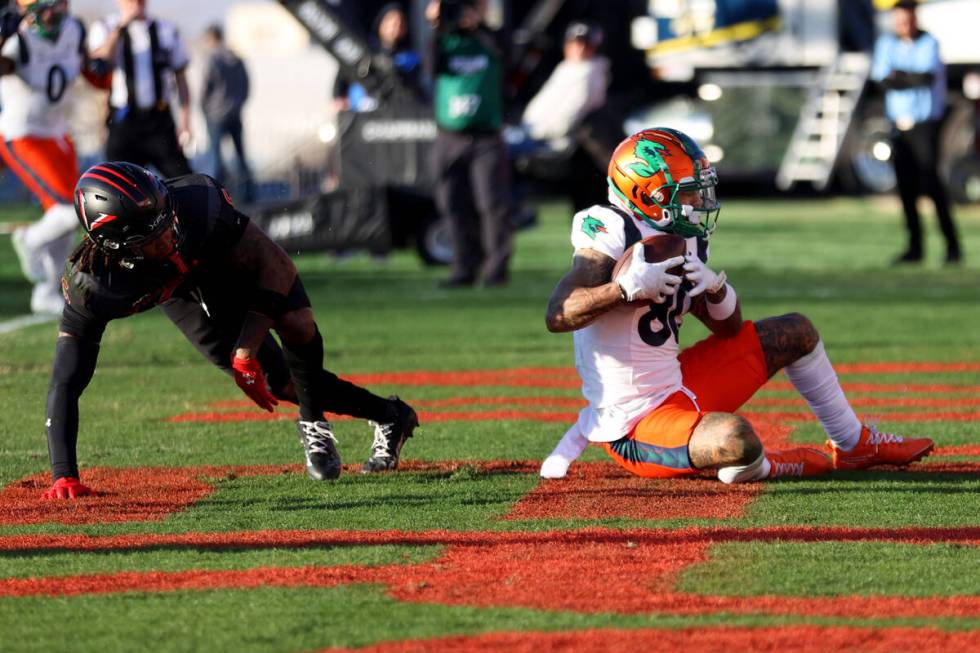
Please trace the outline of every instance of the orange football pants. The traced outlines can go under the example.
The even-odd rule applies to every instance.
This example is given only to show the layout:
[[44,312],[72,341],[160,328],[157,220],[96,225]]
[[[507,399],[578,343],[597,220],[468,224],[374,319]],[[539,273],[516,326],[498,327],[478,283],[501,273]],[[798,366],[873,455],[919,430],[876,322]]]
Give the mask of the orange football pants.
[[745,321],[735,338],[723,338],[713,335],[682,351],[679,356],[683,385],[690,394],[680,391],[674,393],[637,423],[632,432],[620,440],[604,443],[607,453],[620,465],[637,476],[664,478],[683,476],[698,473],[691,465],[688,455],[688,444],[696,426],[706,412],[736,412],[768,379],[767,366],[753,321]]
[[74,188],[79,176],[78,165],[75,150],[71,138],[67,135],[60,138],[42,138],[29,136],[6,141],[0,135],[0,157],[11,170],[37,198],[45,211],[55,204],[73,204],[73,196]]

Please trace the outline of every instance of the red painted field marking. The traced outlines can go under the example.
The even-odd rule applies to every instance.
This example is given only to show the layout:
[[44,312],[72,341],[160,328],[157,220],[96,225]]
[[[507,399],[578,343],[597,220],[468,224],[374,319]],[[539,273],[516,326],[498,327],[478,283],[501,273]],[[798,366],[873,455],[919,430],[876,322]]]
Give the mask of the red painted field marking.
[[[106,522],[159,521],[200,501],[215,490],[215,481],[237,477],[302,474],[303,468],[300,464],[254,466],[212,466],[149,468],[90,468],[84,470],[84,481],[96,491],[97,495],[73,501],[41,501],[40,494],[51,485],[48,473],[39,473],[11,483],[0,491],[0,525],[14,525],[39,523],[94,524]],[[521,461],[437,462],[405,461],[399,467],[404,471],[426,472],[450,472],[466,465],[483,473],[530,473],[536,471],[538,463]],[[351,464],[344,467],[346,474],[358,474],[360,464]],[[150,477],[153,483],[144,482]]]
[[355,649],[326,648],[322,653],[494,653],[501,651],[512,653],[556,653],[566,651],[581,653],[607,653],[611,651],[696,651],[700,653],[730,653],[734,651],[764,651],[786,653],[838,653],[842,651],[861,651],[865,653],[893,653],[897,651],[915,651],[919,653],[944,653],[948,651],[971,651],[980,646],[980,639],[975,632],[953,632],[929,628],[871,628],[792,625],[777,627],[751,628],[703,626],[685,629],[614,629],[610,628],[554,632],[503,632],[386,642]]
[[760,484],[725,485],[712,478],[656,479],[639,478],[607,462],[583,462],[575,465],[568,478],[554,482],[544,482],[520,499],[503,519],[510,520],[579,519],[623,518],[638,520],[659,520],[684,518],[729,519],[742,517],[745,508],[763,491]]
[[46,473],[36,474],[10,484],[0,491],[0,525],[30,524],[39,523],[88,524],[108,522],[158,521],[195,503],[213,492],[215,486],[208,479],[226,478],[232,475],[243,476],[270,475],[292,471],[298,473],[301,466],[274,466],[130,468],[85,468],[84,481],[97,491],[98,495],[71,501],[43,501],[39,499],[41,493],[50,486],[50,476]]
[[[562,412],[515,410],[493,410],[491,411],[445,411],[441,412],[419,411],[419,418],[422,424],[449,421],[479,421],[520,420],[567,423],[575,421],[578,417],[578,412]],[[190,412],[172,416],[167,421],[172,423],[193,422],[239,422],[296,420],[295,412],[278,412],[272,413],[256,410],[226,412],[220,411]],[[353,418],[346,416],[331,415],[331,421],[347,421]]]
[[327,545],[332,546],[383,544],[442,544],[448,547],[438,560],[420,564],[373,567],[350,565],[331,568],[312,567],[234,571],[126,572],[115,574],[88,574],[53,578],[0,580],[0,596],[53,596],[108,593],[283,586],[331,587],[351,583],[385,583],[391,596],[407,602],[480,607],[511,606],[592,613],[705,615],[710,614],[769,614],[858,618],[959,617],[980,615],[980,596],[925,597],[880,596],[806,597],[765,596],[757,597],[705,596],[674,591],[677,572],[704,559],[705,551],[714,543],[730,541],[883,541],[919,544],[954,542],[968,546],[980,546],[980,527],[953,529],[860,529],[805,527],[742,529],[728,528],[640,529],[627,531],[604,529],[539,532],[375,532],[305,531],[113,536],[49,535],[17,536],[0,541],[6,550],[33,551],[49,548],[80,551],[130,550],[153,547],[248,548]]
[[[928,394],[967,394],[975,397],[980,391],[980,385],[929,384],[917,383],[875,383],[843,381],[841,385],[845,392],[849,394],[866,393],[886,393],[907,394],[911,393]],[[784,377],[778,377],[768,382],[761,391],[797,392],[789,381],[780,380]]]
[[[695,518],[716,519],[729,519],[741,517],[745,509],[762,491],[762,484],[746,484],[726,485],[717,481],[711,473],[702,478],[670,479],[645,479],[634,476],[617,466],[606,461],[597,463],[576,463],[567,478],[557,482],[543,482],[517,502],[505,518],[511,520],[548,519],[585,519],[622,518],[654,520]],[[776,449],[787,444],[792,427],[760,419],[753,422],[767,448]]]
[[0,551],[21,552],[53,550],[72,551],[114,551],[169,547],[217,549],[252,549],[319,546],[441,545],[462,546],[481,546],[496,543],[544,547],[560,542],[574,545],[583,542],[598,542],[621,546],[637,540],[671,544],[749,542],[827,542],[883,542],[924,545],[939,543],[953,543],[965,546],[980,546],[980,526],[950,527],[867,528],[818,526],[775,526],[751,528],[737,528],[729,526],[706,527],[613,529],[604,527],[589,527],[572,530],[532,531],[462,531],[434,530],[418,531],[270,530],[227,532],[145,533],[99,536],[79,534],[38,534],[5,536],[0,539]]
[[[969,397],[949,399],[913,397],[860,397],[849,397],[849,403],[855,407],[936,407],[943,408],[980,406],[980,397]],[[801,396],[794,397],[754,397],[745,406],[749,408],[758,407],[772,407],[793,406],[805,407],[806,403]]]
[[[440,561],[385,570],[377,581],[378,569],[349,566],[325,569],[262,569],[230,572],[204,571],[83,575],[29,584],[20,579],[0,580],[0,595],[49,594],[251,587],[268,584],[329,586],[354,582],[389,582],[389,593],[402,600],[442,604],[514,606],[581,611],[656,612],[675,614],[749,613],[856,617],[907,616],[975,616],[980,614],[980,597],[841,597],[827,598],[702,596],[672,591],[678,571],[703,559],[708,547],[717,541],[781,540],[804,541],[897,541],[920,544],[938,541],[980,545],[979,529],[824,529],[683,529],[667,531],[628,530],[609,537],[603,529],[553,533],[549,533],[395,534],[398,545],[426,542],[450,546]],[[540,488],[516,505],[509,518],[589,518],[597,515],[650,518],[650,485],[645,497],[607,465],[582,486],[592,488],[593,496],[557,502],[557,493]],[[530,387],[569,387],[568,368],[542,368],[459,373],[420,372],[372,381],[414,385],[504,385]],[[85,550],[144,547],[146,535],[103,538],[45,540],[43,535],[0,539],[0,550],[79,547]],[[751,499],[695,490],[689,505],[670,499],[671,517],[734,515]],[[478,419],[540,419],[544,421],[572,421],[575,413],[519,410],[464,411],[431,411],[423,415],[423,421]],[[233,546],[282,546],[285,539],[298,546],[335,541],[367,543],[362,534],[295,533],[245,534],[250,543]],[[528,407],[577,407],[565,398],[489,398],[483,401],[460,397],[430,402],[428,408],[512,405]],[[854,374],[873,373],[974,371],[980,364],[924,364],[877,364],[840,368]],[[980,413],[902,413],[879,417],[884,420],[909,421],[975,419]],[[980,473],[980,463],[936,462],[913,466],[913,472]],[[962,391],[968,386],[862,384],[867,392],[933,392],[940,386]],[[624,514],[614,515],[596,506],[597,497],[625,490]],[[875,398],[867,405],[900,406],[970,407],[977,404],[969,400],[904,405],[901,396],[893,401]],[[808,412],[749,413],[760,424],[771,420],[798,421],[812,419]],[[534,472],[537,461],[506,463],[503,471]],[[227,546],[227,534],[205,535],[198,546]],[[580,465],[586,475],[599,465]],[[282,412],[271,419],[293,419]],[[240,415],[216,411],[208,415]],[[626,583],[608,582],[626,576]],[[606,485],[596,493],[595,483]]]

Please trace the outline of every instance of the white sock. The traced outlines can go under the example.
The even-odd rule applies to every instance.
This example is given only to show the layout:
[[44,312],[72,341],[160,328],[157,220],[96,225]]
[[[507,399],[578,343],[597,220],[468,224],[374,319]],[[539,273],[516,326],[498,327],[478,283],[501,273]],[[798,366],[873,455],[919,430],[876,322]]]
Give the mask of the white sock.
[[761,480],[768,477],[771,469],[771,464],[763,452],[756,460],[746,465],[724,467],[719,469],[717,475],[719,480],[727,484],[751,482]]
[[826,354],[822,341],[819,341],[813,351],[786,367],[785,372],[792,384],[805,399],[830,439],[839,450],[848,451],[855,447],[860,436],[862,425],[846,398],[841,387],[837,376]]
[[551,453],[543,462],[539,473],[542,478],[555,479],[564,478],[572,462],[582,454],[588,446],[589,442],[580,431],[576,423],[570,427]]
[[40,220],[27,227],[24,239],[25,243],[32,249],[36,250],[40,249],[46,244],[70,233],[73,234],[79,225],[74,209],[70,204],[55,204],[46,211]]

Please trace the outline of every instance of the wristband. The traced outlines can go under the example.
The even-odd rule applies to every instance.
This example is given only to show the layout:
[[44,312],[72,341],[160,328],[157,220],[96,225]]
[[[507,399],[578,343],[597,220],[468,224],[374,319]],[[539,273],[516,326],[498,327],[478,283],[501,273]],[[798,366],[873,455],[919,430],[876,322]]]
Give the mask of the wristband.
[[721,321],[726,319],[733,315],[737,306],[737,297],[732,285],[725,283],[726,293],[724,299],[719,303],[714,303],[706,298],[707,311],[710,317],[715,320]]

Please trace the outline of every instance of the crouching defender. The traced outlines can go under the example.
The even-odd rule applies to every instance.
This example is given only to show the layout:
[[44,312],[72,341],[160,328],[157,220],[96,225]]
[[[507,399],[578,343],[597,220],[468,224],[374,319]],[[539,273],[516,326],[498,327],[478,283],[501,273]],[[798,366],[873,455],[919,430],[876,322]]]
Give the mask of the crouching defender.
[[[323,369],[323,343],[306,293],[291,258],[246,216],[235,209],[223,188],[206,175],[189,175],[163,181],[145,169],[129,163],[110,162],[92,166],[80,178],[74,191],[75,212],[87,235],[68,259],[62,284],[65,299],[46,407],[47,436],[54,485],[42,495],[46,498],[71,498],[92,492],[80,482],[75,453],[79,420],[78,400],[95,371],[101,338],[108,322],[159,306],[199,352],[228,374],[257,405],[271,412],[281,399],[299,404],[298,434],[305,450],[307,475],[316,480],[337,479],[342,467],[325,411],[369,419],[375,429],[372,455],[362,467],[363,473],[397,469],[401,448],[418,424],[415,411],[397,397],[381,398]],[[282,346],[271,336],[270,329],[278,334]]]
[[[550,299],[545,323],[554,332],[574,331],[576,363],[589,404],[540,468],[543,478],[560,478],[590,442],[601,443],[612,459],[636,475],[648,477],[679,477],[712,468],[724,482],[746,482],[786,476],[813,476],[835,469],[860,469],[881,464],[904,465],[922,458],[934,448],[930,438],[905,438],[862,425],[846,399],[814,325],[800,313],[743,323],[738,299],[724,272],[716,273],[708,267],[708,241],[720,208],[715,197],[716,174],[699,147],[687,136],[674,130],[664,128],[643,130],[622,142],[614,152],[608,168],[609,205],[591,207],[574,216],[571,241],[575,249],[571,270],[560,281]],[[783,369],[820,421],[829,438],[825,451],[806,447],[767,452],[749,422],[735,413],[772,375]],[[648,264],[635,247],[632,263],[617,279],[610,278],[617,260],[640,239],[672,232],[687,239],[687,254]],[[689,312],[703,322],[713,335],[681,351],[677,341],[683,315]],[[683,277],[667,271],[683,264]],[[653,304],[626,304],[639,299],[650,300]]]

